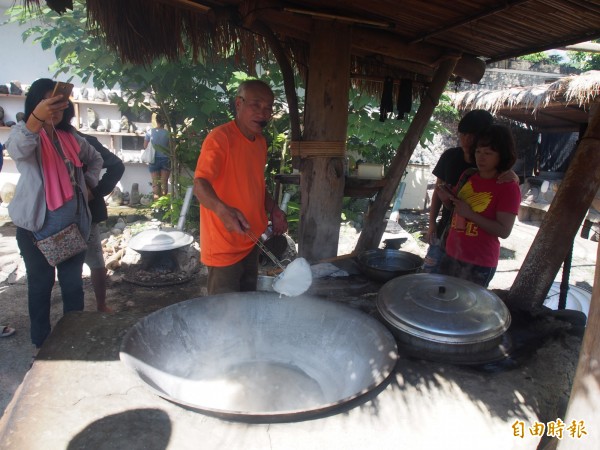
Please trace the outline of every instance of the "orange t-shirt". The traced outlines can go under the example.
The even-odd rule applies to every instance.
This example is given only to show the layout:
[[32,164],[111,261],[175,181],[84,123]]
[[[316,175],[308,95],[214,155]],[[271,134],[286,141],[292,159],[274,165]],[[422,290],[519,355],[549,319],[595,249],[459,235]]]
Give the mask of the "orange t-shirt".
[[[267,218],[264,205],[265,199],[265,179],[264,172],[267,156],[266,140],[261,134],[251,141],[242,134],[235,122],[231,121],[212,130],[203,143],[195,171],[195,178],[203,178],[210,182],[216,194],[224,203],[241,211],[249,222],[253,235],[260,236],[267,227]],[[250,253],[255,244],[248,236],[227,231],[222,222],[214,212],[200,205],[200,233],[201,261],[208,266],[221,267],[231,265],[238,262]]]

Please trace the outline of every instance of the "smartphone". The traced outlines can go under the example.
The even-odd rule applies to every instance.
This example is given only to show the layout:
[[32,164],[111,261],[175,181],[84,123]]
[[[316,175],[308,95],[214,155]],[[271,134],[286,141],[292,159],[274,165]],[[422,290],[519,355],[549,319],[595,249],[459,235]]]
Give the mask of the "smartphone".
[[68,101],[74,86],[74,84],[57,81],[56,83],[53,91],[51,97],[54,97],[58,95],[62,95],[64,101]]

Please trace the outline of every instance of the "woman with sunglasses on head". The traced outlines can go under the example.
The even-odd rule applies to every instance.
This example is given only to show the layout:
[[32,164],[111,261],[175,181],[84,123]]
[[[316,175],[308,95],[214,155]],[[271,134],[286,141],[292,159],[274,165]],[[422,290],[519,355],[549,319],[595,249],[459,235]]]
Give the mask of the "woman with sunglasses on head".
[[515,144],[511,132],[506,126],[492,125],[478,135],[474,153],[477,169],[473,174],[463,173],[462,177],[469,177],[458,184],[459,188],[457,192],[441,193],[442,201],[448,206],[454,206],[451,225],[446,242],[446,254],[441,262],[440,273],[465,279],[487,287],[495,273],[499,258],[500,246],[499,238],[507,238],[511,233],[518,211],[521,199],[519,186],[516,182],[504,183],[497,183],[498,176],[511,168],[516,160]]
[[[31,86],[25,99],[24,121],[13,126],[6,144],[7,151],[15,162],[20,175],[14,196],[8,208],[11,219],[17,227],[17,242],[26,267],[28,288],[28,300],[32,342],[37,348],[41,347],[51,330],[50,318],[51,294],[55,279],[55,267],[50,265],[35,243],[52,235],[75,223],[86,241],[90,231],[91,217],[88,206],[88,186],[96,187],[103,162],[101,155],[84,139],[78,136],[64,114],[68,106],[68,99],[61,95],[52,95],[56,82],[50,79],[38,79]],[[84,309],[82,273],[85,250],[56,265],[63,303],[63,313]],[[83,172],[83,164],[87,165],[87,172]]]

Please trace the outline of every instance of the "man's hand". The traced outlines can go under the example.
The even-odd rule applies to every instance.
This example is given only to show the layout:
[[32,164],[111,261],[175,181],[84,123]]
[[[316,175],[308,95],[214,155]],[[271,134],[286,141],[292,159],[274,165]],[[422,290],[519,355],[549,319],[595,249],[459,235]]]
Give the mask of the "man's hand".
[[215,209],[215,214],[219,217],[228,232],[244,234],[250,229],[250,225],[241,211],[235,208],[227,206],[223,204],[216,211]]
[[276,205],[271,212],[271,219],[273,230],[273,235],[280,235],[284,233],[288,230],[288,226],[286,214]]
[[434,223],[433,224],[429,224],[429,226],[425,236],[426,240],[429,244],[433,244],[435,240],[437,237],[437,225],[438,224]]
[[515,172],[511,170],[510,170],[503,172],[498,176],[497,181],[498,184],[513,182],[515,182],[519,183],[519,178]]

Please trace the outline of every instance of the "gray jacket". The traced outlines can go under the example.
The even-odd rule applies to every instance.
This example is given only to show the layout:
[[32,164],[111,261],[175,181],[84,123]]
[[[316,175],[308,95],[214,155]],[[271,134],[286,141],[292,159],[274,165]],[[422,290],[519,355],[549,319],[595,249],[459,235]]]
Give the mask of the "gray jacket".
[[[39,133],[34,133],[27,129],[25,123],[21,121],[11,128],[10,134],[5,146],[10,156],[15,162],[20,175],[13,198],[8,207],[9,215],[16,226],[32,231],[38,231],[43,227],[46,211],[46,204],[43,173],[41,159],[41,147]],[[72,133],[80,147],[79,158],[88,167],[84,175],[82,170],[76,170],[77,181],[87,202],[87,186],[92,188],[97,185],[103,162],[101,155],[84,139],[76,134]],[[88,216],[91,216],[88,207]]]

